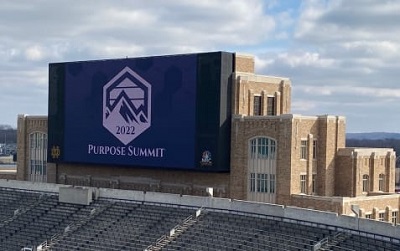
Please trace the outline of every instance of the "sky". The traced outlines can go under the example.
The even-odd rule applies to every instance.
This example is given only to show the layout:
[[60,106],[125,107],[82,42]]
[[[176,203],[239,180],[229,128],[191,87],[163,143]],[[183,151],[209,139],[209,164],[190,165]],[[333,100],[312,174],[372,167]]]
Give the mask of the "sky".
[[292,113],[306,115],[338,115],[346,117],[347,132],[400,132],[400,86],[398,82],[400,74],[400,1],[378,0],[311,0],[307,1],[293,0],[204,0],[200,1],[186,0],[87,0],[83,1],[49,0],[0,0],[0,123],[16,127],[17,114],[46,115],[48,107],[48,63],[89,60],[217,51],[237,52],[255,55],[256,74],[291,78],[292,85]]

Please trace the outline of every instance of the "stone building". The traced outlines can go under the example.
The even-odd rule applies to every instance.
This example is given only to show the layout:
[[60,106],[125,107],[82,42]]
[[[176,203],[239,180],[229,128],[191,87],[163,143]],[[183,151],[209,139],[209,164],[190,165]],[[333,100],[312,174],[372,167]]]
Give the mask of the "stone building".
[[[172,170],[106,165],[91,165],[75,163],[47,163],[47,116],[18,116],[18,150],[17,179],[84,186],[104,187],[196,195],[207,195],[206,189],[213,186],[214,196],[289,205],[328,211],[397,223],[399,219],[400,194],[395,194],[395,166],[396,156],[393,149],[357,148],[346,148],[345,143],[346,122],[344,117],[327,115],[317,116],[304,116],[290,113],[291,101],[291,81],[287,78],[263,76],[254,74],[254,56],[235,54],[234,71],[231,84],[232,98],[230,172],[212,173],[181,170]],[[51,154],[57,154],[57,149],[52,149]],[[351,211],[356,205],[358,211]]]

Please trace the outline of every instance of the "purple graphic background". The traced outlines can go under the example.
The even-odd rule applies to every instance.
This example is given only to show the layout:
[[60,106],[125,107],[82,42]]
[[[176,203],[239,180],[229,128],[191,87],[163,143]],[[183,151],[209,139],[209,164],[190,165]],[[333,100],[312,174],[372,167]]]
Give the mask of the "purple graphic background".
[[[66,63],[65,90],[65,132],[64,161],[68,162],[144,166],[155,166],[188,169],[195,168],[194,150],[195,142],[196,84],[196,75],[197,55],[186,55],[110,60]],[[103,111],[103,86],[127,66],[151,84],[151,126],[126,146],[116,138],[102,125]],[[104,155],[88,154],[88,144],[99,146],[132,147],[151,149],[156,148],[164,148],[163,157],[138,157],[125,155]]]

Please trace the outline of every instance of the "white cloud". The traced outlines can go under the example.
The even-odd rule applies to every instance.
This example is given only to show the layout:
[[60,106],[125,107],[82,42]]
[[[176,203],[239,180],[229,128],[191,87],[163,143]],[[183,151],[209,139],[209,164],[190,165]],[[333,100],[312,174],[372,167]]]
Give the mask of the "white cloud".
[[36,46],[32,46],[26,49],[25,52],[26,58],[29,60],[35,61],[39,61],[39,60],[43,59],[44,55],[44,53],[43,49],[39,46],[35,45]]
[[297,100],[293,102],[292,103],[292,112],[296,113],[300,112],[304,113],[303,112],[307,113],[316,107],[318,104],[315,102],[303,100]]
[[279,60],[287,64],[292,67],[307,66],[328,67],[333,65],[334,61],[334,60],[326,58],[321,58],[320,54],[316,52],[297,52],[291,53],[285,52],[277,55],[277,60]]
[[[44,1],[39,5],[32,3],[6,4],[0,14],[4,19],[4,28],[0,30],[4,34],[21,40],[17,42],[23,44],[22,39],[27,39],[41,47],[53,50],[56,45],[68,41],[73,44],[86,47],[86,52],[91,52],[96,56],[104,48],[104,55],[110,55],[114,51],[119,55],[124,48],[135,53],[140,52],[147,54],[153,54],[153,50],[161,50],[161,53],[170,53],[169,47],[182,48],[200,48],[207,51],[219,48],[260,43],[271,35],[275,27],[274,17],[265,14],[265,6],[263,1],[257,0],[241,1],[237,0],[225,1],[154,1],[150,2],[142,0],[115,4],[104,1],[89,1],[89,4],[71,4],[65,1],[55,3],[51,1]],[[29,51],[30,58],[40,58],[38,51]],[[11,4],[13,16],[8,9]],[[49,51],[48,55],[55,55],[53,51]],[[133,46],[126,46],[129,42]]]
[[304,86],[302,88],[305,93],[313,95],[328,96],[332,95],[334,93],[335,89],[334,87],[326,86],[319,87],[313,86]]
[[[340,95],[343,97],[344,95],[353,96],[375,97],[384,98],[400,98],[400,88],[395,89],[378,87],[376,88],[373,87],[357,86],[303,86],[300,88],[298,87],[294,88],[298,91],[306,93],[310,95],[319,96],[325,96]],[[365,101],[371,101],[369,99]]]
[[367,97],[371,97],[390,98],[400,98],[400,89],[379,88],[366,87],[354,87],[350,89],[354,94],[362,95]]
[[377,58],[396,59],[400,56],[400,44],[392,41],[384,41],[386,40],[380,41],[373,40],[371,41],[358,41],[344,42],[342,45],[346,51],[353,53],[357,52],[365,57]]
[[257,56],[253,57],[255,58],[255,67],[257,72],[261,71],[261,69],[265,68],[274,63],[274,60],[272,59],[264,59]]
[[399,41],[400,38],[394,32],[399,30],[397,23],[400,19],[399,12],[400,6],[400,2],[387,0],[377,1],[364,1],[358,0],[346,1],[341,0],[337,1],[307,1],[303,2],[303,11],[298,23],[296,34],[296,38],[312,42],[328,42],[346,40],[369,40],[384,37],[390,40],[394,40]]

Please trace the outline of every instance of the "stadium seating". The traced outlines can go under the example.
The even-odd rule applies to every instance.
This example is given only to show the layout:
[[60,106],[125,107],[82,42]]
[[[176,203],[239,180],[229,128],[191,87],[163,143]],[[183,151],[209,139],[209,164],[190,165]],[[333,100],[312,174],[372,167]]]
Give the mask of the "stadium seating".
[[[0,188],[0,250],[20,251],[23,247],[31,247],[33,251],[40,245],[43,250],[58,250],[62,251],[79,250],[92,251],[97,250],[168,250],[279,250],[340,250],[344,251],[355,250],[400,250],[400,239],[396,242],[376,236],[340,229],[330,226],[314,225],[304,221],[256,214],[207,208],[203,210],[199,217],[195,216],[197,208],[186,206],[116,199],[110,199],[100,198],[89,205],[82,205],[63,203],[58,201],[58,194],[54,193],[37,192],[7,188]],[[177,231],[170,232],[172,228]]]

